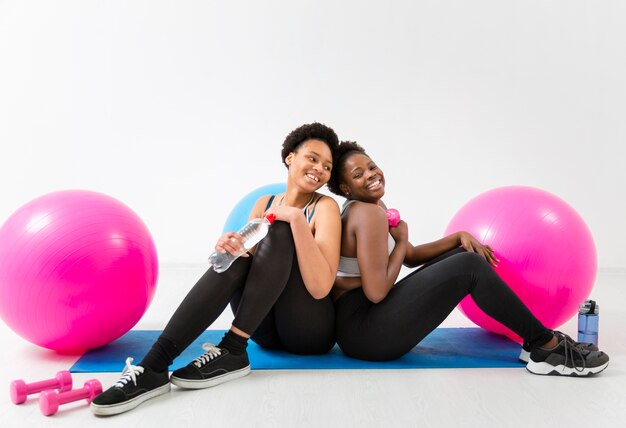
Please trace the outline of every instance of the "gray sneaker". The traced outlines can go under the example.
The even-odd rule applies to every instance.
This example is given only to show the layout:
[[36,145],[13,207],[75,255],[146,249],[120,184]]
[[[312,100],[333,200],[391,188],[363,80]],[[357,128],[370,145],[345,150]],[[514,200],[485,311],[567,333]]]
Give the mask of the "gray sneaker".
[[[518,358],[521,362],[528,363],[530,359],[530,346],[525,342],[524,342],[520,351]],[[591,343],[577,342],[582,347],[590,351],[598,351],[599,349],[595,344]],[[564,335],[571,343],[576,343],[570,336]],[[557,330],[553,333],[565,335]]]
[[603,352],[598,350],[593,351],[575,341],[565,334],[558,332],[554,332],[555,336],[559,339],[559,344],[552,349],[544,349],[540,347],[536,347],[531,351],[529,361],[527,365],[527,370],[534,374],[547,375],[586,376],[596,374],[604,370],[608,366],[609,360],[609,356]]

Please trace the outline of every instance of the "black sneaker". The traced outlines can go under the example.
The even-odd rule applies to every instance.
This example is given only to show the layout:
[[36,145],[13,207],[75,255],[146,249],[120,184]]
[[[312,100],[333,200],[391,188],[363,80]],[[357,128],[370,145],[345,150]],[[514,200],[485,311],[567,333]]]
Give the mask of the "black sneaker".
[[205,343],[202,348],[207,352],[184,367],[173,372],[171,378],[171,383],[182,388],[193,389],[199,389],[211,387],[227,381],[232,380],[248,375],[250,372],[250,366],[247,353],[245,352],[240,355],[233,355],[226,349],[217,347],[209,343]]
[[544,349],[540,347],[536,347],[531,351],[529,361],[527,365],[527,370],[534,374],[547,375],[584,376],[596,374],[602,371],[608,366],[609,360],[609,356],[603,352],[598,350],[593,351],[588,349],[580,343],[576,342],[568,336],[559,332],[554,332],[559,340],[558,345],[552,349]]
[[149,399],[166,393],[170,391],[170,385],[167,370],[160,372],[156,372],[146,367],[131,365],[133,358],[127,358],[125,368],[120,379],[110,388],[95,398],[90,406],[93,413],[97,415],[113,415],[125,412],[134,408],[143,402]]
[[[530,345],[524,342],[520,351],[518,358],[521,362],[528,363],[530,358]],[[595,344],[591,343],[577,342],[582,347],[590,351],[598,351],[599,349]],[[572,343],[577,343],[570,337],[558,331],[554,332],[558,334],[562,334]]]

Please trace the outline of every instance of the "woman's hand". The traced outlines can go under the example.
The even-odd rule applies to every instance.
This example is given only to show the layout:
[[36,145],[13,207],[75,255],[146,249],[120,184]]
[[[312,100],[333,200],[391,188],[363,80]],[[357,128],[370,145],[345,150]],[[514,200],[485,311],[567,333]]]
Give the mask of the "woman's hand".
[[276,216],[275,220],[283,221],[284,222],[291,223],[298,217],[304,217],[302,210],[294,207],[284,206],[274,206],[266,211],[266,215],[271,213]]
[[215,250],[220,253],[228,252],[234,256],[249,257],[249,255],[247,254],[243,245],[243,238],[238,233],[234,232],[229,232],[220,237],[220,238],[215,246]]
[[497,267],[497,263],[501,261],[495,257],[493,249],[488,245],[484,245],[482,244],[468,232],[459,232],[461,245],[466,251],[470,252],[474,252],[484,257],[491,266]]
[[393,238],[396,243],[408,242],[408,226],[406,222],[401,220],[395,227],[389,227],[389,232]]

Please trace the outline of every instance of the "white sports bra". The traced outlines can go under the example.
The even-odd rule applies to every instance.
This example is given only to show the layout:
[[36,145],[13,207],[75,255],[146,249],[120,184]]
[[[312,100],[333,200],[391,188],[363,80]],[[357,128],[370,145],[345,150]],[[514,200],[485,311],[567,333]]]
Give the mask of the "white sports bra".
[[[360,277],[360,270],[359,270],[357,258],[350,257],[340,256],[337,275],[339,277]],[[391,253],[395,247],[395,241],[391,235],[392,234],[388,234],[388,254],[392,254]],[[353,200],[348,200],[343,204],[341,214],[343,219],[347,214],[347,209],[352,202],[356,202]]]

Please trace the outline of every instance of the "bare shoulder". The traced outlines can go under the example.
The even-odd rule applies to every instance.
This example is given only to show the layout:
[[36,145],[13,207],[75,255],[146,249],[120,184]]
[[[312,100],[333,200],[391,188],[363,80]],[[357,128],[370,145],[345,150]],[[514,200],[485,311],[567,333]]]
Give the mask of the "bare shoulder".
[[351,204],[350,209],[349,215],[360,223],[364,222],[369,224],[373,223],[377,223],[384,222],[386,225],[386,215],[383,209],[379,206],[375,204],[356,201]]
[[345,229],[349,235],[353,235],[357,234],[363,236],[363,234],[367,235],[376,234],[383,230],[387,231],[387,221],[385,212],[378,206],[374,204],[357,201],[350,204],[345,224]]
[[327,195],[320,195],[319,200],[318,198],[317,208],[329,213],[339,213],[339,206],[335,199]]
[[265,207],[266,207],[272,195],[265,195],[258,198],[253,207],[249,217],[250,219],[262,217],[265,211]]

